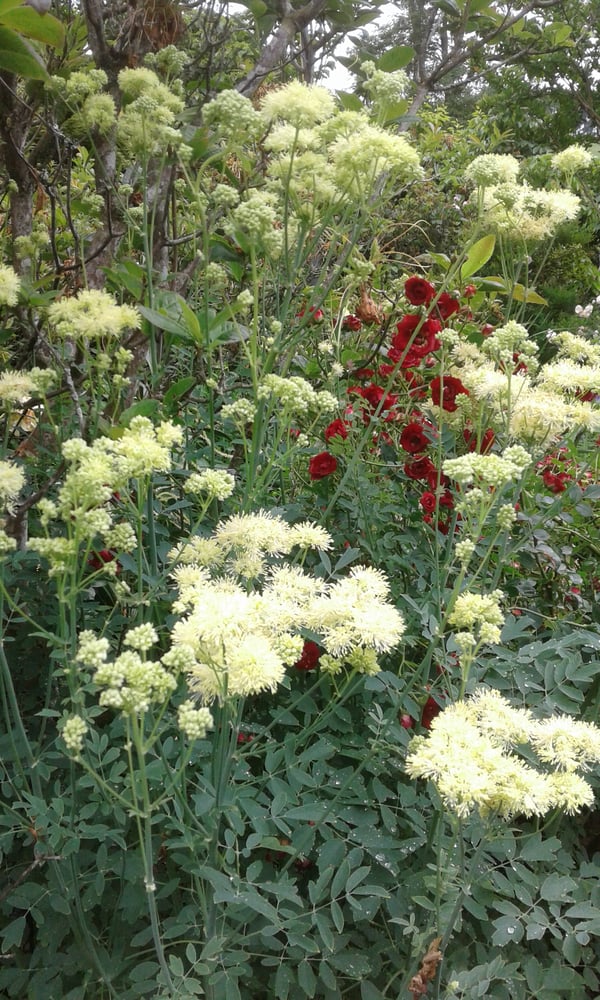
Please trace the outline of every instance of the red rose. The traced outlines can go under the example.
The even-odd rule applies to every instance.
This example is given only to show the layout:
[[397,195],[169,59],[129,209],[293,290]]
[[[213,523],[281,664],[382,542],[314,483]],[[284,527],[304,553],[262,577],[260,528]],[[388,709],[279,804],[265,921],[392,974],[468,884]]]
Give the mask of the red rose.
[[481,454],[487,454],[491,449],[494,443],[495,439],[494,431],[489,427],[482,435],[478,447],[478,439],[477,434],[467,428],[463,432],[463,436],[466,444],[470,452],[478,451]]
[[438,349],[440,345],[435,335],[441,330],[441,325],[438,320],[432,319],[423,320],[418,314],[407,314],[398,323],[396,327],[397,331],[391,342],[392,347],[400,351],[410,350],[415,355],[422,357],[434,350]]
[[431,476],[437,476],[437,471],[432,461],[427,456],[422,456],[410,462],[405,463],[404,468],[405,474],[410,478],[416,480],[427,479]]
[[315,481],[326,477],[336,471],[337,467],[337,461],[335,457],[326,451],[324,451],[312,457],[309,462],[309,473],[311,480]]
[[420,498],[419,502],[424,511],[429,514],[433,513],[436,510],[437,502],[435,494],[432,492],[425,492]]
[[413,421],[406,426],[401,433],[400,440],[401,447],[410,454],[418,454],[424,451],[430,443],[421,425]]
[[467,298],[473,297],[476,294],[477,290],[476,286],[472,284],[467,284],[464,289],[464,296]]
[[460,304],[458,300],[453,297],[447,292],[442,292],[437,301],[436,306],[438,312],[442,319],[446,320],[452,315],[458,312],[460,308]]
[[411,304],[417,306],[427,304],[435,297],[435,289],[433,285],[425,279],[418,276],[411,276],[405,283],[404,289],[406,297]]
[[356,331],[360,330],[362,325],[361,320],[356,316],[352,314],[348,314],[343,318],[342,323],[342,329],[348,329],[346,330]]
[[[88,560],[88,565],[94,570],[99,570],[106,564],[114,561],[116,557],[114,551],[105,549],[91,554]],[[118,564],[118,568],[120,568],[120,564]]]
[[543,472],[542,478],[545,486],[553,493],[560,493],[566,490],[565,482],[571,478],[567,473],[554,473],[549,469]]
[[441,707],[433,697],[429,696],[422,709],[421,724],[425,729],[430,729],[433,720],[441,711]]
[[332,438],[337,437],[344,439],[348,437],[348,432],[346,422],[339,418],[337,418],[328,425],[324,432],[325,439],[329,442]]
[[433,379],[430,386],[433,401],[435,405],[440,406],[445,410],[449,412],[454,412],[458,408],[456,402],[456,396],[460,394],[470,395],[468,391],[459,379],[452,376],[446,375],[442,377],[438,376]]
[[300,671],[310,671],[316,668],[323,651],[315,642],[308,640],[304,642],[302,653],[298,661],[294,664],[294,668]]

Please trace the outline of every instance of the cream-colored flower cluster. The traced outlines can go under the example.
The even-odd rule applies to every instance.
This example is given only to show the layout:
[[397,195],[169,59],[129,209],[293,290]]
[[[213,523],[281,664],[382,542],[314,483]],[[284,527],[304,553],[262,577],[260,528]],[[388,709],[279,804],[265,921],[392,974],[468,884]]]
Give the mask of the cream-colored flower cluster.
[[333,94],[323,87],[307,85],[297,81],[293,81],[277,89],[271,90],[264,97],[261,104],[261,112],[265,123],[281,120],[297,128],[311,127],[332,116],[335,109],[335,104]]
[[109,646],[107,641],[97,637],[92,631],[81,632],[76,660],[82,665],[95,667],[93,680],[102,690],[99,701],[100,705],[117,709],[127,714],[140,714],[146,712],[154,702],[161,706],[178,685],[171,668],[160,661],[148,661],[145,656],[155,644],[158,637],[152,625],[142,625],[132,630],[125,636],[125,644],[128,648],[112,661],[108,660]]
[[141,316],[134,307],[127,305],[118,305],[109,293],[94,289],[81,291],[76,297],[62,299],[52,304],[48,310],[48,320],[55,337],[91,340],[117,338],[126,330],[140,328]]
[[[262,512],[249,515],[240,515],[221,523],[207,543],[212,544],[215,558],[210,568],[220,574],[212,579],[206,567],[192,562],[181,564],[173,571],[180,595],[173,608],[185,616],[172,628],[173,652],[184,662],[190,688],[205,702],[275,690],[284,677],[285,669],[301,657],[304,630],[317,637],[327,653],[357,670],[374,674],[379,668],[376,655],[395,648],[405,630],[401,615],[387,600],[389,589],[385,576],[372,568],[355,568],[348,578],[329,583],[286,563],[267,566],[268,561],[289,553],[295,547],[329,547],[332,539],[316,525],[308,523],[290,527],[279,518]],[[256,590],[236,584],[232,572],[247,577],[251,574]],[[255,582],[258,576],[265,574],[261,587]]]
[[20,287],[20,278],[11,267],[4,265],[0,265],[0,305],[13,306],[17,304]]
[[475,158],[467,167],[465,171],[465,179],[479,188],[487,188],[495,185],[515,182],[519,171],[519,164],[514,156],[501,154],[485,154]]
[[232,211],[231,216],[224,222],[224,230],[234,238],[239,230],[255,247],[271,256],[276,257],[280,255],[283,245],[283,239],[281,217],[282,211],[275,193],[263,190],[251,189],[247,194],[244,200]]
[[572,175],[578,171],[586,169],[592,165],[593,157],[589,151],[579,144],[573,144],[552,156],[551,163],[554,168],[568,175]]
[[538,350],[537,344],[530,338],[527,329],[522,325],[513,321],[509,321],[503,326],[496,327],[492,334],[484,340],[481,346],[481,350],[484,355],[497,363],[502,369],[512,371],[515,364],[514,358],[518,353],[520,362],[526,365],[528,373],[534,375],[538,368],[537,354]]
[[442,467],[443,472],[461,485],[469,485],[474,483],[479,486],[491,486],[499,488],[510,482],[518,480],[532,460],[530,454],[518,444],[505,449],[502,455],[470,453],[451,459],[444,460]]
[[407,93],[409,86],[409,80],[407,74],[402,70],[387,72],[377,69],[375,63],[370,60],[366,60],[361,63],[361,68],[366,78],[363,84],[363,88],[368,93],[377,111],[385,111],[386,107],[400,101]]
[[[589,769],[600,761],[600,730],[594,725],[557,716],[538,722],[528,710],[516,709],[496,691],[482,689],[473,698],[449,706],[433,720],[428,736],[413,738],[408,751],[406,770],[411,777],[433,780],[447,810],[465,818],[476,809],[484,817],[496,815],[506,819],[519,815],[542,815],[557,808],[571,814],[594,803],[592,787],[577,771]],[[518,751],[522,746],[537,757],[534,764],[526,762]]]
[[199,493],[205,495],[208,500],[215,500],[223,501],[231,496],[235,487],[235,477],[225,470],[213,469],[205,469],[200,472],[191,474],[184,484],[184,491],[193,494]]
[[123,95],[123,106],[117,122],[117,138],[122,152],[130,158],[164,155],[167,148],[181,148],[183,134],[174,126],[184,107],[184,101],[170,87],[162,83],[153,71],[144,67],[122,69],[118,77],[118,83]]
[[62,727],[61,735],[68,751],[78,757],[83,748],[83,741],[88,728],[87,723],[79,716],[72,716],[66,719]]
[[265,122],[261,115],[254,107],[250,100],[234,90],[227,90],[220,93],[203,107],[203,116],[204,122],[212,127],[218,137],[226,143],[237,144],[245,140],[259,136],[265,129]]
[[[535,376],[531,371],[514,373],[508,360],[509,347],[502,348],[497,342],[487,353],[471,344],[458,343],[451,350],[451,373],[458,375],[469,392],[465,405],[465,414],[476,420],[480,419],[479,407],[483,407],[486,421],[505,426],[506,431],[514,438],[534,448],[546,446],[568,431],[579,428],[597,432],[600,428],[600,409],[591,402],[576,398],[588,392],[597,392],[600,363],[600,350],[592,343],[569,333],[556,334],[554,342],[559,346],[558,359],[541,367]],[[526,356],[526,368],[536,370],[533,350],[526,348],[527,340],[519,341],[529,352]],[[507,331],[520,325],[510,323],[501,329],[501,340]]]
[[315,391],[308,381],[298,376],[293,376],[285,378],[274,374],[268,374],[263,380],[258,391],[259,398],[274,400],[279,402],[287,417],[301,417],[309,413],[326,415],[335,412],[338,408],[338,401],[329,391]]
[[219,572],[223,571],[247,579],[255,579],[264,573],[271,558],[289,554],[295,549],[316,548],[326,550],[332,546],[332,538],[326,530],[311,522],[300,522],[291,526],[280,518],[264,511],[251,514],[236,515],[219,523],[213,535],[209,538],[192,537],[182,546],[175,547],[169,554],[169,559],[180,563],[207,567]]
[[[114,524],[110,501],[114,494],[127,489],[131,479],[143,480],[156,471],[165,472],[171,469],[171,449],[182,440],[182,429],[166,421],[155,428],[146,417],[133,417],[130,425],[119,438],[98,437],[90,446],[81,439],[71,439],[62,446],[68,469],[55,501],[45,498],[38,503],[42,525],[48,532],[51,521],[60,520],[68,527],[70,537],[30,538],[29,547],[50,561],[50,576],[64,570],[70,561],[77,557],[79,544],[95,545],[100,542],[99,547],[130,552],[136,545],[136,534],[127,522]],[[114,560],[105,565],[106,572],[117,572]]]
[[500,606],[503,595],[501,591],[496,590],[485,596],[467,591],[458,596],[448,618],[449,625],[461,630],[455,634],[455,641],[460,649],[467,652],[474,649],[477,644],[491,644],[499,642],[501,634],[500,628],[504,622],[504,614]]
[[25,475],[22,468],[8,461],[0,461],[0,507],[4,507],[9,513],[13,513],[16,505],[16,501],[25,484]]
[[561,224],[575,219],[579,213],[580,199],[570,191],[564,189],[554,190],[535,189],[526,184],[511,183],[489,186],[483,190],[481,201],[482,220],[510,238],[527,241],[544,239],[552,236]]

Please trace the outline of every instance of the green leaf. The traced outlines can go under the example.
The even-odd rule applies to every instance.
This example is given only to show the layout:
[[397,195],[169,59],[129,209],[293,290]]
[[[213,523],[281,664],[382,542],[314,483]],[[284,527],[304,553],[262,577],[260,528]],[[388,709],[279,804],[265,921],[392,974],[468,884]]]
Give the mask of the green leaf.
[[25,928],[25,916],[20,916],[5,926],[2,932],[3,944],[3,952],[8,952],[14,947],[20,945]]
[[188,339],[188,331],[182,324],[164,313],[146,306],[138,305],[138,310],[145,319],[155,327],[176,335],[182,336]]
[[382,55],[376,63],[377,68],[386,72],[392,72],[407,66],[415,56],[415,50],[412,46],[406,45],[399,45],[390,49]]
[[492,943],[497,946],[503,946],[511,942],[517,942],[521,940],[524,934],[524,929],[523,924],[512,916],[504,916],[493,921],[493,925],[495,929],[492,939]]
[[515,301],[547,306],[548,304],[547,300],[531,289],[526,289],[521,283],[515,283],[512,287],[512,296]]
[[65,32],[63,24],[56,18],[49,14],[41,15],[30,7],[20,7],[4,13],[0,12],[0,23],[20,34],[54,48],[62,48],[65,38]]
[[474,244],[469,250],[466,259],[460,269],[461,280],[464,280],[479,271],[484,264],[489,260],[494,251],[496,239],[493,233],[483,237]]
[[165,393],[163,399],[164,405],[168,407],[179,399],[184,395],[196,384],[196,380],[195,376],[185,376],[173,384]]
[[569,901],[569,896],[576,887],[577,883],[568,876],[563,876],[553,873],[545,879],[540,889],[540,898],[550,901]]
[[4,14],[9,11],[21,5],[22,0],[0,0],[0,22],[4,22]]
[[122,412],[119,422],[121,426],[128,426],[131,421],[134,417],[139,415],[147,417],[155,417],[159,408],[159,401],[155,399],[145,399],[137,402]]
[[357,111],[363,111],[363,106],[358,95],[339,90],[335,92],[344,110]]
[[308,998],[313,998],[315,995],[317,981],[311,966],[308,961],[304,959],[300,963],[298,967],[298,983]]
[[0,69],[31,79],[47,79],[47,72],[41,61],[31,48],[14,32],[0,26]]

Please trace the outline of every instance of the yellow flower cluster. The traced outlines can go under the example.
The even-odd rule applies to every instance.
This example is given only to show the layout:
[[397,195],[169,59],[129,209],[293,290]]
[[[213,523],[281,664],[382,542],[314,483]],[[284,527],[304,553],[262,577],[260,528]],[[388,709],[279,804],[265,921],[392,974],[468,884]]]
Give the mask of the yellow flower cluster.
[[[405,768],[411,777],[433,780],[447,809],[463,818],[476,809],[484,817],[496,814],[506,819],[516,815],[543,815],[554,808],[573,813],[594,802],[593,789],[577,771],[587,770],[600,761],[600,730],[592,724],[575,721],[567,717],[554,717],[541,721],[536,720],[529,711],[514,708],[496,691],[483,689],[472,699],[451,705],[433,720],[428,736],[412,739]],[[524,747],[537,758],[533,764],[525,762],[518,750]]]
[[145,655],[158,639],[152,625],[142,625],[130,631],[125,637],[125,645],[129,647],[112,661],[108,660],[109,644],[105,639],[96,637],[91,631],[81,632],[77,660],[81,665],[95,666],[94,683],[103,689],[99,701],[101,705],[121,710],[126,714],[140,714],[148,710],[153,703],[163,704],[176,687],[177,683],[173,672],[162,662],[148,661]]
[[171,652],[185,667],[190,689],[205,702],[275,690],[284,677],[286,667],[296,662],[301,654],[305,629],[318,637],[326,652],[357,670],[370,674],[378,671],[377,655],[396,647],[405,629],[402,617],[387,599],[389,587],[385,576],[373,568],[355,568],[348,578],[329,583],[305,573],[300,567],[285,564],[272,567],[259,590],[236,584],[227,572],[254,569],[254,577],[266,571],[266,557],[287,554],[295,546],[330,546],[330,537],[315,524],[289,526],[278,518],[263,513],[234,517],[218,526],[213,538],[202,540],[213,547],[215,558],[211,568],[225,571],[221,577],[212,580],[207,569],[196,562],[179,565],[173,573],[180,594],[173,607],[185,616],[173,627]]
[[141,323],[141,317],[136,309],[128,305],[118,305],[110,294],[99,290],[83,290],[74,298],[64,298],[50,306],[47,318],[56,337],[92,340],[107,338],[112,340],[128,329],[138,329]]

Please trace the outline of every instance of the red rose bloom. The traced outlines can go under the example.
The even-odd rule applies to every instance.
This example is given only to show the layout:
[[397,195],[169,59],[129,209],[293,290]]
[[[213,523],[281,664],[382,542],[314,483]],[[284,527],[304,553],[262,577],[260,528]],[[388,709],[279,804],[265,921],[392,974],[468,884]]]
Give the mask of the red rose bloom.
[[401,433],[400,440],[401,447],[410,454],[418,454],[424,451],[430,443],[421,425],[413,421],[406,426]]
[[437,502],[435,494],[432,492],[425,492],[421,497],[419,501],[422,508],[426,513],[431,514],[436,510]]
[[[104,549],[91,554],[88,560],[88,565],[94,570],[99,570],[106,564],[114,561],[116,557],[114,552],[111,550]],[[120,564],[117,565],[120,569]]]
[[411,276],[405,283],[405,293],[406,297],[411,304],[417,306],[427,304],[435,297],[435,289],[433,285],[425,279],[418,276]]
[[418,357],[423,357],[440,346],[435,334],[441,330],[441,325],[438,320],[430,319],[423,321],[421,316],[414,314],[407,314],[399,322],[396,327],[397,331],[391,342],[392,348],[402,352],[409,350]]
[[468,391],[459,379],[453,376],[445,375],[443,378],[438,376],[432,380],[430,387],[433,401],[435,405],[440,406],[445,410],[449,412],[454,412],[458,408],[456,402],[456,396],[460,394],[470,395]]
[[458,312],[460,308],[460,304],[458,300],[451,296],[450,296],[448,292],[442,292],[437,301],[436,306],[438,313],[444,321],[452,315]]
[[362,325],[361,320],[356,316],[352,314],[348,314],[343,318],[342,323],[342,328],[347,330],[356,331],[360,330]]
[[335,457],[326,451],[312,457],[309,462],[309,473],[311,480],[315,481],[326,477],[336,471],[337,467],[337,461]]
[[487,454],[491,449],[494,443],[495,439],[494,431],[489,428],[483,433],[478,448],[477,434],[468,428],[463,431],[463,436],[466,444],[470,452],[478,451],[481,454]]
[[543,473],[542,477],[544,484],[550,491],[557,494],[566,491],[566,481],[570,481],[571,477],[565,473],[554,473],[548,469]]
[[416,480],[428,480],[431,475],[437,477],[437,471],[432,461],[427,456],[422,456],[412,461],[404,464],[404,473],[410,478]]
[[337,437],[344,439],[348,437],[348,432],[346,422],[339,418],[337,418],[328,425],[324,432],[325,439],[329,442],[332,438]]
[[433,697],[429,696],[423,707],[421,718],[421,724],[425,729],[430,729],[433,720],[441,711],[441,707]]
[[301,655],[298,661],[294,664],[294,668],[300,671],[310,671],[316,668],[323,651],[314,641],[306,640]]

